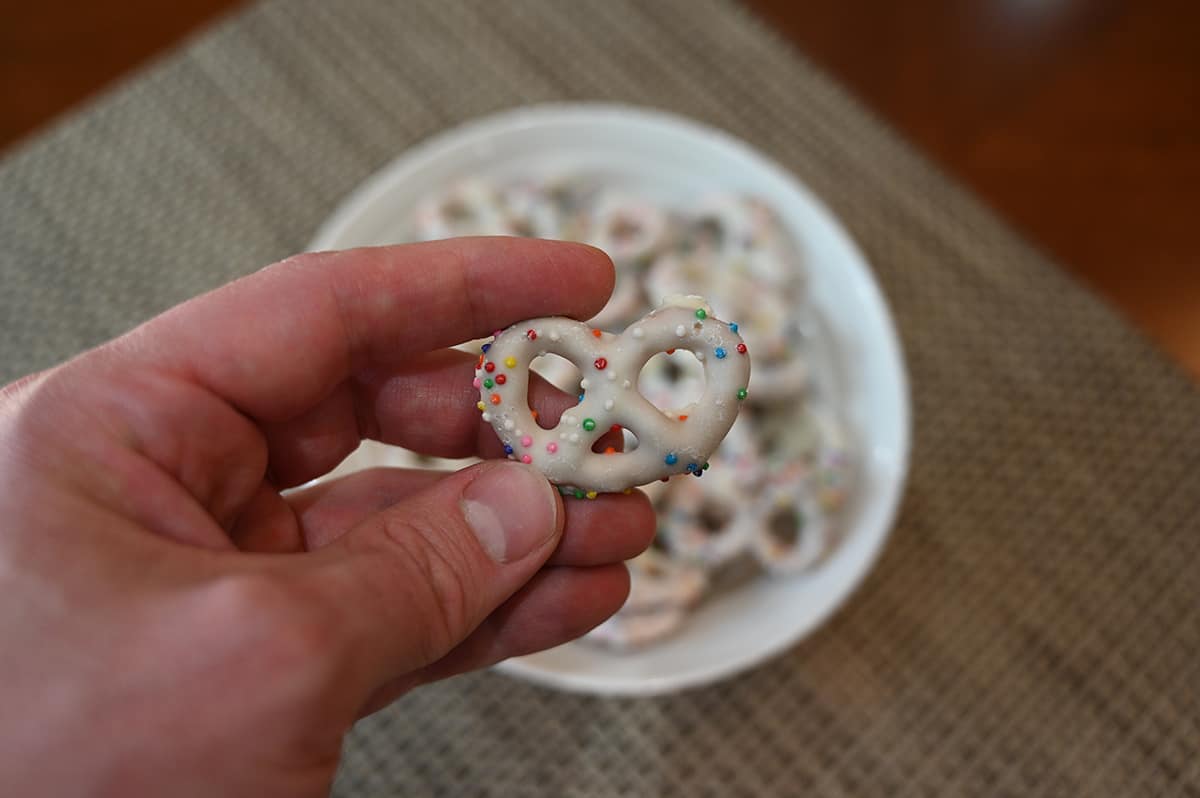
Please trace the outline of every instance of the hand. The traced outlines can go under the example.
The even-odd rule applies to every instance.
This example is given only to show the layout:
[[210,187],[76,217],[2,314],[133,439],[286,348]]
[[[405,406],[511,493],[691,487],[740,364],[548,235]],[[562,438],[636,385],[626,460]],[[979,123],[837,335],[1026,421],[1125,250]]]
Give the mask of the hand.
[[[344,734],[355,721],[419,684],[565,642],[611,615],[625,599],[629,578],[621,562],[644,549],[654,531],[653,512],[641,493],[565,502],[534,469],[497,459],[450,475],[382,468],[285,495],[280,493],[327,472],[367,437],[440,456],[499,456],[501,444],[479,419],[471,384],[475,357],[442,348],[536,315],[592,316],[613,287],[612,263],[599,251],[578,245],[513,239],[467,240],[297,256],[175,308],[132,332],[58,367],[15,383],[0,393],[0,731],[0,795],[317,795],[328,791]],[[550,421],[572,401],[540,383],[532,400]]]

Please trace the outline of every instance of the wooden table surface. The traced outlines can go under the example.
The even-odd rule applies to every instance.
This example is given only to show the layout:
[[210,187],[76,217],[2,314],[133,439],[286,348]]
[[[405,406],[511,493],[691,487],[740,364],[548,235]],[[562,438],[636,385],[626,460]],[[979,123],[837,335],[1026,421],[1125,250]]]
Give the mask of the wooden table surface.
[[[749,0],[751,6],[943,167],[969,185],[1025,235],[1106,296],[1200,378],[1200,208],[1200,2],[1181,0],[913,0],[901,3],[860,0]],[[0,147],[6,147],[221,14],[243,4],[235,0],[128,0],[116,5],[82,0],[0,1]]]

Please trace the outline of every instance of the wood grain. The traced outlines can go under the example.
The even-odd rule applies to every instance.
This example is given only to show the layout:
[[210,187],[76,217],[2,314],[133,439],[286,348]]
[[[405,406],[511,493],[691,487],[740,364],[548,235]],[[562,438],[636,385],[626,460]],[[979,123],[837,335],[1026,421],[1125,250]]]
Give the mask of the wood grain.
[[[971,187],[1020,230],[1106,296],[1200,377],[1200,245],[1196,233],[1200,208],[1200,3],[1171,0],[909,0],[901,4],[868,0],[749,0],[750,5],[924,151]],[[80,0],[0,1],[0,147],[6,147],[225,12],[242,5],[238,0],[129,0],[115,5]]]
[[1025,234],[1109,298],[1199,377],[1200,367],[1200,48],[1200,2],[1085,0],[909,0],[900,4],[865,0],[753,0],[750,4],[924,151],[965,182]]

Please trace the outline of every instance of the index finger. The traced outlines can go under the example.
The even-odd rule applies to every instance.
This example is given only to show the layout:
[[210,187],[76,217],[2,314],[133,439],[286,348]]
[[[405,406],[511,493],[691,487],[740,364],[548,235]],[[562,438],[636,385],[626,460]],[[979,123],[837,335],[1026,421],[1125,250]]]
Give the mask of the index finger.
[[500,237],[465,239],[299,255],[220,288],[168,311],[136,331],[138,355],[199,383],[257,420],[280,421],[292,418],[321,400],[346,378],[363,370],[396,366],[414,355],[482,336],[526,318],[557,314],[586,319],[600,310],[610,294],[614,279],[612,261],[600,250],[574,243]]

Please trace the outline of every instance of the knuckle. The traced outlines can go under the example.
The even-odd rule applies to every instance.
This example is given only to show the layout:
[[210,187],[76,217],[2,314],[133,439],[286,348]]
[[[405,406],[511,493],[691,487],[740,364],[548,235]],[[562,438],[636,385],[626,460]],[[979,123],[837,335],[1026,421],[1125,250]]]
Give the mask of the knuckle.
[[460,536],[446,533],[429,520],[391,517],[386,519],[382,527],[382,535],[399,572],[393,590],[399,588],[401,605],[397,610],[421,619],[421,623],[413,624],[419,631],[420,640],[414,641],[424,658],[433,661],[448,652],[472,627],[471,556],[466,547],[456,543]]

